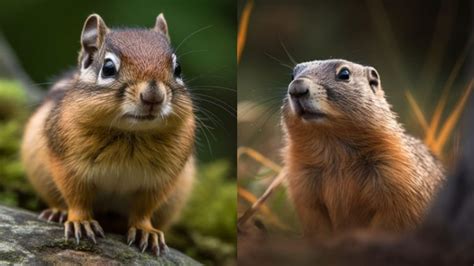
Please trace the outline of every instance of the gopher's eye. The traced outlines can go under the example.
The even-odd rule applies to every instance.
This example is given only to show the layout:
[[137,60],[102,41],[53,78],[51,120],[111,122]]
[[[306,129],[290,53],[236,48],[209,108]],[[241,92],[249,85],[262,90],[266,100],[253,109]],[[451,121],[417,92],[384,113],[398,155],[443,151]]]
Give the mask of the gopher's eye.
[[337,79],[342,80],[349,80],[350,76],[350,71],[346,68],[342,68],[337,75]]
[[117,70],[115,64],[111,59],[107,58],[108,59],[105,59],[102,69],[102,77],[104,78],[108,78],[114,76],[117,72]]
[[180,66],[179,62],[176,62],[174,70],[174,74],[175,78],[180,78],[181,76],[181,64]]

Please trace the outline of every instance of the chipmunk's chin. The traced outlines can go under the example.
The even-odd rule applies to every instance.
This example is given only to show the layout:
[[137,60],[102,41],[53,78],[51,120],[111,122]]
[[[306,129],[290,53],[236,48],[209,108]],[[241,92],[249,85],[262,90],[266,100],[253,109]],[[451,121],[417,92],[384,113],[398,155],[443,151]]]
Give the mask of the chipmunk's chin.
[[123,118],[131,120],[142,121],[152,121],[156,119],[157,119],[158,115],[156,114],[135,114],[127,113],[123,115]]
[[129,116],[125,117],[122,117],[122,119],[117,120],[113,125],[114,128],[125,131],[155,131],[166,130],[168,122],[167,124],[166,118],[156,117],[134,117]]
[[126,112],[121,112],[114,120],[113,118],[112,126],[118,129],[129,131],[148,131],[146,130],[158,131],[162,129],[166,129],[169,125],[168,121],[171,115],[171,110],[166,110],[165,108],[161,108],[153,112],[140,112],[140,110],[129,110]]

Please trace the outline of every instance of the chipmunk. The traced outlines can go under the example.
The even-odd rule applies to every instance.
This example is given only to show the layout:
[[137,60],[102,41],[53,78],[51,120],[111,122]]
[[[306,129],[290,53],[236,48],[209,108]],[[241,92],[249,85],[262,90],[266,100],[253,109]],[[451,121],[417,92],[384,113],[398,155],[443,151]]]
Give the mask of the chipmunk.
[[428,148],[419,140],[406,134],[385,98],[378,72],[372,67],[364,66],[344,60],[324,60],[302,63],[296,66],[282,109],[282,121],[285,143],[283,154],[288,188],[301,222],[305,236],[323,237],[355,229],[380,230],[394,232],[400,232],[412,229],[420,222],[435,194],[445,178],[443,166],[430,152]]
[[157,256],[167,251],[163,232],[177,216],[191,191],[195,169],[194,161],[195,119],[191,96],[181,76],[181,68],[171,46],[165,17],[160,13],[153,29],[109,29],[99,15],[93,13],[85,21],[81,36],[81,47],[78,68],[55,83],[45,100],[31,117],[25,129],[22,145],[22,159],[29,179],[39,195],[51,207],[39,216],[52,221],[64,222],[66,241],[73,236],[79,244],[83,232],[95,243],[96,236],[104,237],[104,231],[94,218],[97,213],[114,212],[128,217],[127,241],[130,245],[136,241],[142,252],[149,250]]

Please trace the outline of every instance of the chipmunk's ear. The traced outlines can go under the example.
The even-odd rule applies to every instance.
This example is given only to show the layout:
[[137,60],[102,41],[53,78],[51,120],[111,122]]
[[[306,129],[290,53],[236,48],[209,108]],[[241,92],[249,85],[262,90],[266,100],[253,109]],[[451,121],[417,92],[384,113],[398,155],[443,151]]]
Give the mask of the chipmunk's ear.
[[157,16],[155,25],[153,30],[157,32],[161,33],[167,37],[168,41],[170,40],[167,23],[163,14],[164,13],[161,13]]
[[81,62],[86,69],[92,62],[93,56],[100,48],[104,42],[106,33],[108,32],[108,28],[102,18],[97,14],[91,14],[86,20],[84,24],[81,36],[81,43],[82,47],[81,56]]
[[368,66],[366,68],[369,85],[373,92],[378,95],[383,95],[384,94],[381,86],[381,83],[379,75],[376,69],[372,67]]

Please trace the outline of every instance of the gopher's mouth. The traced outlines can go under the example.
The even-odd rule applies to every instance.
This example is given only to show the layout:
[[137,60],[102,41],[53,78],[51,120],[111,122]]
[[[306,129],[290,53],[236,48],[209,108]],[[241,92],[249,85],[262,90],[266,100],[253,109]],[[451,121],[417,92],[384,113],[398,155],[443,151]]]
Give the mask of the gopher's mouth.
[[321,111],[301,102],[300,100],[293,100],[292,103],[293,110],[295,114],[305,120],[319,120],[325,118],[327,118],[327,114]]
[[303,111],[299,114],[303,119],[308,120],[319,120],[327,117],[327,115],[325,113],[317,111]]

